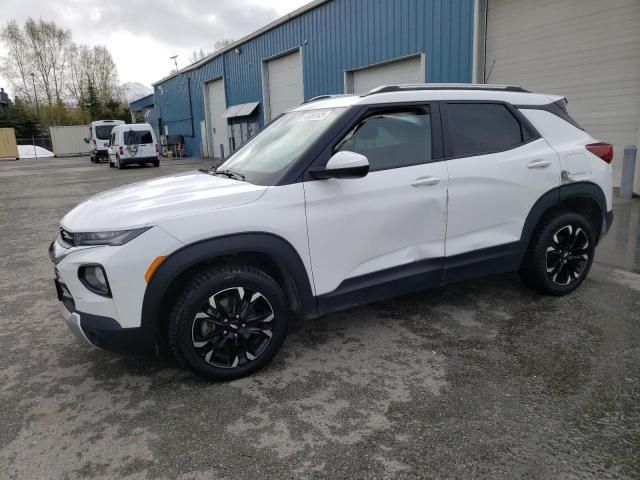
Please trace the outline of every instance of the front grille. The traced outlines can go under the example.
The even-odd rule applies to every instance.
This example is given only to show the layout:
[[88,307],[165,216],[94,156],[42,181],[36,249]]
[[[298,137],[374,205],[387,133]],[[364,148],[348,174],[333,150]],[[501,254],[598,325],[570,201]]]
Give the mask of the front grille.
[[60,237],[62,241],[66,244],[70,246],[75,246],[75,239],[73,233],[67,231],[62,228],[60,228]]

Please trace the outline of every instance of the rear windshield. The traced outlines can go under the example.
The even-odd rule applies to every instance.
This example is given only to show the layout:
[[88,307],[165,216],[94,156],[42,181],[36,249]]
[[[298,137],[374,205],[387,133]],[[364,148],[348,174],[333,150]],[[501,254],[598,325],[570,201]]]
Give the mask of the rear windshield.
[[110,138],[111,132],[115,125],[100,125],[95,127],[96,137],[101,140],[107,140]]
[[130,131],[125,131],[123,136],[125,145],[136,144],[149,144],[153,143],[152,135],[150,131],[142,131],[128,130]]

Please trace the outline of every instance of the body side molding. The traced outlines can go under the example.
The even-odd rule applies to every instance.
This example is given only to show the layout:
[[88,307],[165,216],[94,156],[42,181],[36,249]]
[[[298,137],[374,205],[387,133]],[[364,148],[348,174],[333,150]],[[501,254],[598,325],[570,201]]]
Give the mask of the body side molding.
[[598,185],[590,182],[577,182],[559,186],[547,192],[538,199],[531,209],[524,224],[520,240],[510,243],[476,250],[448,257],[423,260],[344,280],[335,290],[318,297],[318,310],[320,315],[324,315],[358,305],[386,299],[424,289],[488,275],[515,271],[519,269],[526,253],[532,235],[538,223],[549,210],[567,200],[588,198],[597,203],[604,219],[607,213],[604,194]]

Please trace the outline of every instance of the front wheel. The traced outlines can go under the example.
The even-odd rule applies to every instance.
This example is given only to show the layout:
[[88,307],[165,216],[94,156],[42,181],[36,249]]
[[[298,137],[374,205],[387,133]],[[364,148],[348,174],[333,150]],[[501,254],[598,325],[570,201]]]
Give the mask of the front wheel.
[[519,274],[524,283],[546,294],[558,296],[568,294],[577,288],[584,280],[588,274],[593,261],[595,250],[595,236],[593,228],[589,221],[579,214],[572,212],[560,212],[545,219],[535,232]]
[[262,271],[249,266],[240,265],[215,268],[197,275],[186,287],[174,306],[169,319],[169,341],[175,356],[180,363],[188,366],[203,377],[217,381],[230,380],[242,377],[263,368],[277,353],[287,334],[289,312],[286,307],[285,296],[276,282]]

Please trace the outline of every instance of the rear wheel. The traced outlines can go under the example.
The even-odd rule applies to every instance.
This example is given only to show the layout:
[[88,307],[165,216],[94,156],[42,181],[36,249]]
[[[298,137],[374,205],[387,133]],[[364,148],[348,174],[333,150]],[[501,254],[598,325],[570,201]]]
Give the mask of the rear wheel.
[[108,160],[108,164],[110,168],[113,168],[114,166],[112,162],[110,157],[108,157],[107,162]]
[[168,337],[174,354],[179,362],[188,366],[199,374],[211,380],[219,381],[236,379],[261,369],[275,356],[286,336],[289,315],[283,292],[275,281],[263,272],[252,267],[240,265],[216,268],[196,276],[187,286],[175,304],[170,316]]
[[155,167],[159,167],[160,165],[159,159],[155,159],[153,162],[153,166]]
[[559,296],[572,292],[582,283],[588,274],[592,264],[595,251],[595,236],[593,228],[589,221],[581,215],[573,212],[560,212],[546,218],[536,230],[530,246],[520,271],[520,275],[524,283],[546,294]]

